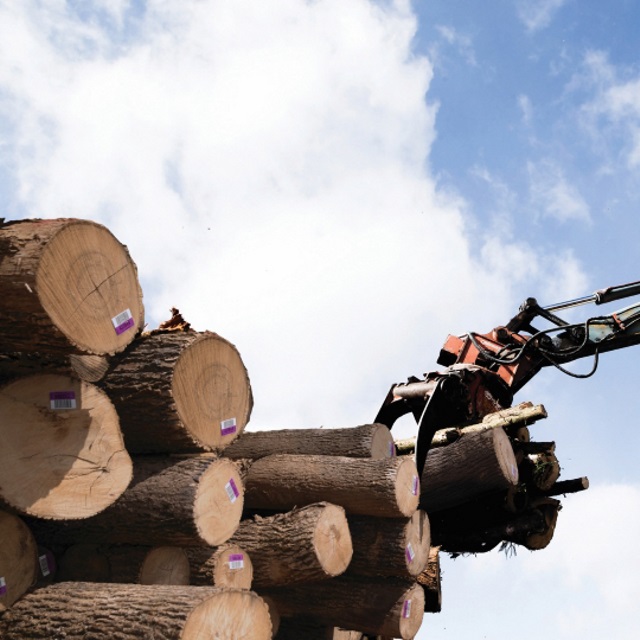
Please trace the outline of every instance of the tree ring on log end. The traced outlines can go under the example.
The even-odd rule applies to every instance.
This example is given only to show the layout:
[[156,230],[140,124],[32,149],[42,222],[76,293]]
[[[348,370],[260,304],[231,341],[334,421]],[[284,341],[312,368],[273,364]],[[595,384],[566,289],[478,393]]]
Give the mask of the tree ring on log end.
[[151,549],[144,559],[141,566],[139,580],[141,584],[150,585],[155,585],[159,584],[168,585],[186,585],[190,584],[190,564],[187,556],[184,550],[180,547],[168,546],[162,546]]
[[496,458],[498,462],[505,479],[512,485],[517,485],[519,476],[516,458],[511,442],[503,428],[496,428],[492,430],[494,438],[494,446],[496,454]]
[[395,456],[395,444],[390,430],[386,425],[380,424],[374,424],[375,428],[371,440],[371,458],[386,458]]
[[195,498],[193,508],[194,521],[200,537],[209,545],[216,546],[226,542],[235,532],[240,522],[244,503],[244,488],[236,465],[228,459],[220,458],[213,461],[201,477]]
[[174,369],[172,381],[172,392],[179,418],[196,441],[212,449],[222,449],[242,433],[249,419],[252,407],[252,397],[248,375],[239,353],[233,345],[216,334],[207,332],[190,344],[180,355]]
[[407,563],[407,570],[410,575],[415,577],[421,574],[427,565],[429,557],[431,536],[430,529],[430,523],[426,512],[422,510],[417,510],[411,518],[406,528],[405,559]]
[[424,614],[424,607],[425,597],[423,587],[418,584],[414,584],[411,588],[406,591],[402,599],[398,603],[400,610],[400,616],[399,625],[400,637],[404,639],[414,638],[421,626]]
[[420,497],[420,485],[418,473],[416,465],[413,459],[406,457],[398,458],[398,465],[396,469],[397,478],[396,483],[396,499],[399,510],[404,516],[408,517],[412,516],[417,509]]
[[96,515],[117,500],[132,480],[132,462],[125,448],[116,411],[105,393],[92,384],[63,375],[43,374],[22,378],[0,388],[0,423],[3,427],[0,433],[0,494],[7,503],[22,513],[47,519],[80,519]]
[[346,516],[343,508],[332,504],[326,504],[317,521],[313,535],[313,547],[317,558],[322,568],[328,576],[336,576],[342,574],[347,568],[351,560],[353,553],[352,541]]
[[264,600],[251,591],[235,590],[225,590],[206,599],[191,611],[184,626],[180,640],[233,640],[241,638],[245,640],[269,640],[272,636],[272,625],[268,607]]
[[53,323],[79,351],[102,355],[120,352],[132,341],[136,333],[144,325],[144,312],[141,292],[136,268],[125,247],[103,226],[89,221],[77,220],[68,223],[55,233],[42,252],[35,278],[38,295],[43,308]]

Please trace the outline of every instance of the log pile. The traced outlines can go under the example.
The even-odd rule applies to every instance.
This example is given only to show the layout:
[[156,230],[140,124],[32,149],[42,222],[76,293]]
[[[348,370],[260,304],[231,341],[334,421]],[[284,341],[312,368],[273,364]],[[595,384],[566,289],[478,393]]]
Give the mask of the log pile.
[[141,290],[127,250],[103,227],[87,221],[63,219],[0,224],[0,347],[0,638],[68,638],[111,638],[115,627],[123,640],[148,637],[189,638],[414,638],[426,612],[441,610],[439,552],[481,552],[505,541],[541,549],[551,540],[560,503],[553,496],[575,489],[560,481],[554,443],[531,443],[526,426],[547,413],[529,404],[486,417],[484,424],[437,433],[421,479],[409,443],[394,442],[389,429],[380,423],[329,429],[246,430],[253,404],[249,377],[236,346],[215,333],[194,331],[175,308],[169,321],[145,332]]

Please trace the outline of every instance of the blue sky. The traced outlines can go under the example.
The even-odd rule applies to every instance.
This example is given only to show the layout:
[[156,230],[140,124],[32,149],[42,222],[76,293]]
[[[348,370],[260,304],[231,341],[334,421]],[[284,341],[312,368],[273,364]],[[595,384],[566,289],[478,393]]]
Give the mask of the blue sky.
[[[251,428],[355,425],[372,420],[391,384],[436,368],[437,352],[448,333],[484,332],[508,320],[527,296],[546,304],[588,294],[602,287],[640,279],[637,262],[640,155],[640,63],[634,30],[640,11],[633,2],[588,0],[375,2],[367,0],[235,0],[37,2],[0,0],[0,204],[5,218],[74,216],[101,221],[129,248],[140,272],[148,324],[156,327],[176,305],[196,328],[216,331],[236,344],[247,365],[255,397]],[[558,640],[635,639],[638,621],[640,507],[639,432],[636,428],[638,350],[603,355],[597,375],[584,382],[545,370],[516,397],[545,405],[550,416],[533,431],[536,440],[555,440],[564,478],[590,476],[590,490],[565,500],[554,541],[542,552],[444,560],[443,613],[426,617],[418,639],[505,638],[537,639],[541,630]],[[604,308],[586,307],[573,311],[573,321],[618,309],[625,301]],[[411,434],[412,425],[402,424],[398,435]],[[588,371],[589,361],[573,366]]]

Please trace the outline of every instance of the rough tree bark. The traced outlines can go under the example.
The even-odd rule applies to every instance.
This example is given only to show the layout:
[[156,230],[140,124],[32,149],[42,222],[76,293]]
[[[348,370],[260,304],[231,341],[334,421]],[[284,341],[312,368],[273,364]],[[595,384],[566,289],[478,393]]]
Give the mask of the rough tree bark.
[[273,634],[267,605],[255,593],[244,590],[222,590],[214,587],[77,583],[65,582],[38,590],[24,597],[0,618],[0,636],[5,640],[49,640],[63,638],[67,640],[110,640],[116,636],[123,640],[153,640],[159,638],[166,640],[269,640]]
[[326,501],[343,507],[348,514],[367,515],[382,517],[411,517],[417,508],[419,496],[419,479],[414,461],[408,458],[364,459],[328,456],[295,455],[283,454],[269,456],[257,460],[249,467],[245,479],[245,504],[248,508],[281,511],[290,510],[297,506]]
[[180,458],[156,456],[134,458],[134,477],[130,486],[116,503],[94,517],[79,521],[63,521],[55,523],[39,520],[28,521],[39,539],[48,544],[73,544],[84,543],[145,545],[150,546],[177,545],[219,545],[227,541],[235,531],[240,521],[243,506],[242,483],[233,461],[209,455]]
[[0,224],[0,298],[4,302],[0,311],[0,352],[39,351],[56,351],[61,353],[84,352],[105,355],[122,351],[144,325],[144,312],[136,268],[126,248],[103,226],[91,221],[72,219],[24,220]]
[[230,540],[246,549],[251,556],[255,569],[254,584],[256,588],[277,586],[323,580],[343,573],[351,561],[353,550],[349,526],[343,508],[327,503],[318,503],[266,518],[257,516],[252,520],[243,520]]
[[515,485],[518,480],[518,470],[514,453],[509,438],[501,427],[467,435],[450,445],[429,451],[422,475],[421,507],[429,513],[461,504],[480,494]]
[[21,513],[43,518],[60,519],[86,518],[95,515],[116,501],[126,489],[132,479],[132,462],[125,448],[116,411],[106,395],[94,385],[67,376],[44,374],[19,379],[0,388],[0,422],[3,427],[0,431],[0,498]]
[[394,638],[410,639],[414,637],[420,627],[424,613],[424,593],[422,587],[416,583],[409,585],[403,581],[362,579],[358,580],[344,576],[339,576],[328,581],[264,590],[269,597],[273,598],[282,615],[289,616],[301,615],[315,618],[330,626],[335,626],[345,629],[356,629],[365,633],[385,635]]
[[256,459],[275,454],[324,455],[365,458],[386,458],[395,456],[395,449],[390,430],[383,424],[366,424],[355,427],[347,428],[282,429],[278,430],[245,432],[235,441],[225,449],[225,456],[235,459],[249,458]]
[[35,539],[30,530],[20,517],[0,510],[0,615],[25,593],[35,582],[37,578],[38,556],[38,548]]
[[375,518],[363,516],[349,516],[348,520],[354,548],[353,557],[345,575],[395,577],[412,581],[424,570],[428,560],[431,539],[429,522],[426,512],[419,510],[408,520],[393,518]]
[[139,338],[118,358],[100,384],[112,400],[121,418],[121,425],[127,448],[131,453],[171,453],[223,449],[242,432],[249,419],[253,402],[248,375],[239,353],[234,345],[214,333],[189,331],[157,331]]

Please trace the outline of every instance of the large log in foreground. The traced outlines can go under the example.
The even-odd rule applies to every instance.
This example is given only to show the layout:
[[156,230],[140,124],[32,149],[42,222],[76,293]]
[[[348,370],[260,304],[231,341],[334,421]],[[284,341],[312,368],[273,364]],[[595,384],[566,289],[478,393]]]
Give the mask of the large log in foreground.
[[365,458],[387,458],[395,455],[395,446],[388,426],[374,423],[348,428],[319,428],[285,429],[257,431],[246,431],[235,441],[225,449],[225,456],[235,459],[249,458],[256,459],[275,454],[326,455]]
[[353,550],[349,526],[343,508],[327,503],[318,503],[266,518],[257,516],[252,520],[245,520],[241,522],[231,541],[245,548],[251,556],[255,569],[254,584],[256,588],[269,587],[321,580],[339,575],[344,572],[351,561]]
[[104,393],[93,385],[67,376],[44,374],[19,379],[2,387],[0,395],[0,498],[21,513],[43,518],[60,519],[86,518],[95,515],[116,501],[126,489],[132,479],[132,462],[125,448],[115,408]]
[[76,544],[90,541],[103,544],[161,545],[219,545],[227,541],[235,531],[240,521],[243,506],[242,483],[235,464],[229,460],[208,455],[180,459],[150,456],[134,458],[134,477],[130,486],[115,504],[96,516],[83,520],[54,522],[30,519],[30,525],[39,539],[48,544]]
[[122,351],[144,325],[144,312],[136,268],[126,248],[103,226],[91,221],[72,219],[50,220],[23,220],[0,224],[0,298],[3,302],[0,312],[0,352],[34,351],[81,352],[111,354]]
[[251,464],[245,476],[245,504],[248,508],[278,511],[287,511],[299,506],[325,501],[344,507],[347,514],[366,515],[382,517],[411,517],[417,508],[419,496],[419,481],[415,462],[408,458],[364,459],[333,456],[319,456],[282,454],[264,457]]
[[266,594],[273,599],[283,616],[309,616],[327,624],[345,629],[355,629],[366,633],[383,635],[395,638],[409,639],[414,637],[421,625],[424,613],[424,592],[419,584],[407,585],[407,582],[390,580],[378,581],[363,579],[359,580],[340,576],[327,581],[265,590]]
[[435,448],[429,451],[421,479],[422,492],[420,500],[421,507],[430,512],[453,507],[466,502],[480,494],[517,485],[518,479],[518,468],[514,452],[508,437],[502,428],[495,428],[466,435],[448,446]]
[[235,346],[215,333],[188,331],[159,331],[140,337],[117,361],[100,383],[113,401],[121,417],[121,426],[127,448],[131,453],[171,453],[223,449],[243,431],[249,419],[253,403],[249,378],[241,357]]
[[273,634],[267,604],[253,592],[240,590],[223,590],[213,587],[77,583],[66,582],[40,589],[24,597],[0,618],[0,636],[5,640],[49,640],[63,637],[67,640],[111,640],[116,637],[122,640],[153,640],[159,638],[166,640],[236,640],[240,638],[248,640],[270,640]]
[[7,512],[0,510],[0,614],[22,596],[35,582],[37,577],[38,549],[36,542],[31,532],[21,518]]

